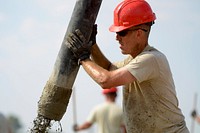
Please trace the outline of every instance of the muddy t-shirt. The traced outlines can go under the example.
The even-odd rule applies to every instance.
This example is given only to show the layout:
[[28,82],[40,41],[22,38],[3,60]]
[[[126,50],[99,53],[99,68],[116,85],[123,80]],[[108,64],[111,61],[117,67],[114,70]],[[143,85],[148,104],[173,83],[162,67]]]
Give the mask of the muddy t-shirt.
[[126,85],[125,84],[123,91],[123,108],[127,133],[187,133],[189,132],[187,128],[181,111],[178,106],[178,102],[177,98],[174,84],[172,76],[168,62],[165,56],[160,52],[154,48],[148,45],[141,54],[134,58],[130,56],[122,62],[115,63],[114,65],[118,68],[122,67],[126,67],[129,72],[138,80],[134,82]]

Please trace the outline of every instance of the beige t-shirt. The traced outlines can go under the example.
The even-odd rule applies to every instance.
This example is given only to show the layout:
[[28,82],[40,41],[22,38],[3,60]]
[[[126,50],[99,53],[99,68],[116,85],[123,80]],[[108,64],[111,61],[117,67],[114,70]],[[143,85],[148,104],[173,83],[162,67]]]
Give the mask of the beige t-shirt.
[[106,102],[104,103],[99,105],[94,108],[90,113],[87,119],[88,122],[92,123],[96,123],[98,127],[98,133],[121,133],[120,131],[120,127],[123,123],[122,111],[121,107],[120,107],[114,103]]
[[123,91],[123,107],[125,119],[125,122],[127,133],[189,133],[189,132],[185,124],[184,117],[181,111],[178,106],[178,101],[172,76],[168,62],[165,56],[160,52],[153,47],[147,46],[141,54],[133,59],[130,55],[128,58],[121,62],[116,63],[115,66],[118,68],[122,67],[126,67],[129,72],[137,79],[137,81],[129,84],[125,85]]

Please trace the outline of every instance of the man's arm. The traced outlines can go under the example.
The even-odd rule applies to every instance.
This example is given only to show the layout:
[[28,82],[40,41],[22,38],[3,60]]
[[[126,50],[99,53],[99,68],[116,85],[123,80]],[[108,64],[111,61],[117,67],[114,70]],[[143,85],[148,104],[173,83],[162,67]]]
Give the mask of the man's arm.
[[74,131],[78,131],[90,128],[92,125],[92,123],[88,122],[86,122],[81,125],[80,126],[76,125],[74,127]]
[[97,44],[94,44],[91,49],[91,54],[92,60],[90,59],[88,59],[81,61],[82,66],[86,72],[90,75],[90,77],[94,80],[103,88],[110,88],[116,86],[124,85],[124,84],[132,82],[137,79],[127,70],[128,69],[122,68],[111,71],[109,71],[111,64],[111,63],[103,54],[99,48]]
[[94,44],[91,49],[91,54],[92,60],[100,66],[107,70],[109,70],[111,63],[104,55],[99,48],[97,44]]
[[130,83],[136,80],[136,79],[127,69],[123,67],[112,71],[109,71],[100,66],[95,63],[90,59],[86,59],[86,60],[81,61],[82,66],[86,72],[90,75],[90,77],[94,80],[103,88],[110,88],[116,86],[124,85],[125,84]]

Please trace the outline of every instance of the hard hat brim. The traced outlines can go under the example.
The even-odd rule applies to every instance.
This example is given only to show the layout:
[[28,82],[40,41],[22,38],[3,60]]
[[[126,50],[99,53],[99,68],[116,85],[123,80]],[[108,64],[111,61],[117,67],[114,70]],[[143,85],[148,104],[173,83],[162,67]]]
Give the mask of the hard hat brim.
[[118,32],[122,31],[131,27],[132,26],[128,27],[120,26],[111,25],[109,29],[110,32]]

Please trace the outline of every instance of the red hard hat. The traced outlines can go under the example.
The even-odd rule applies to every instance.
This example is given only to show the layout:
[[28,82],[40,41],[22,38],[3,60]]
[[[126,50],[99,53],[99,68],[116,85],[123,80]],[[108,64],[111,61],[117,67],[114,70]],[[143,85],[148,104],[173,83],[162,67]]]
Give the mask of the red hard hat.
[[104,94],[112,93],[117,92],[117,88],[113,87],[108,89],[103,89],[102,92]]
[[114,24],[110,26],[109,30],[112,32],[117,32],[130,28],[130,27],[154,21],[156,19],[155,12],[154,14],[149,4],[144,0],[125,0],[122,2],[115,8],[114,13]]

